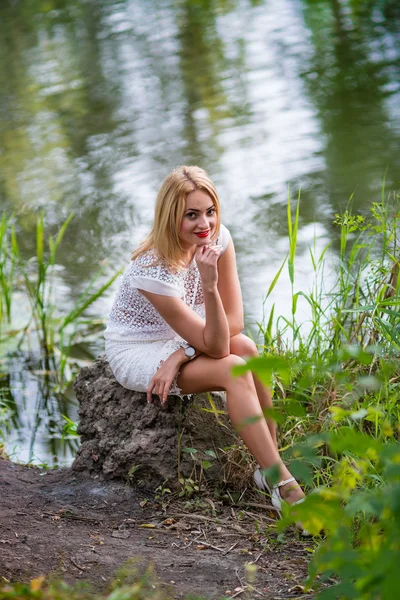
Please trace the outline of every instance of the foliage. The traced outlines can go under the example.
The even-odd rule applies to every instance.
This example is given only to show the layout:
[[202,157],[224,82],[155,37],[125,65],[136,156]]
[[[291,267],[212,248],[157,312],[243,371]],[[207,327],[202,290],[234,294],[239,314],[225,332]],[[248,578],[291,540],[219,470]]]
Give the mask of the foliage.
[[14,216],[7,217],[4,213],[0,225],[0,326],[12,323],[13,307],[13,292],[18,288],[29,301],[30,311],[26,316],[27,323],[18,329],[4,332],[6,336],[20,336],[19,345],[29,340],[33,331],[36,335],[39,347],[44,357],[44,368],[48,371],[55,370],[58,375],[60,391],[65,381],[71,347],[76,339],[90,332],[94,325],[94,321],[84,317],[85,312],[112,284],[121,272],[116,273],[98,288],[94,290],[95,285],[104,274],[104,266],[95,274],[72,309],[65,314],[62,309],[62,303],[57,302],[56,277],[57,269],[56,256],[68,226],[73,218],[73,213],[64,222],[55,237],[51,236],[45,239],[45,222],[44,215],[42,212],[36,219],[36,255],[27,260],[21,253]]
[[6,440],[6,436],[9,431],[10,427],[10,410],[6,402],[4,401],[3,396],[2,389],[0,389],[0,458],[6,458],[7,456],[4,449],[4,444]]
[[308,583],[313,586],[320,571],[324,578],[339,577],[339,582],[319,595],[320,599],[353,598],[365,600],[389,600],[396,597],[400,582],[398,563],[400,552],[400,453],[397,442],[387,443],[375,440],[370,436],[343,425],[335,434],[331,433],[325,440],[330,451],[342,455],[336,466],[332,486],[328,488],[319,488],[315,494],[310,494],[305,503],[294,512],[306,528],[324,529],[328,538],[319,547],[310,566]]
[[165,600],[172,597],[166,589],[162,587],[151,566],[142,572],[134,565],[132,561],[128,561],[119,571],[114,581],[109,586],[107,591],[95,593],[89,584],[78,584],[73,586],[61,581],[53,581],[42,576],[34,579],[27,583],[11,583],[0,580],[0,600],[151,600]]
[[[398,558],[400,550],[400,477],[399,420],[393,414],[371,401],[384,385],[376,375],[368,380],[368,389],[362,382],[366,378],[357,371],[372,361],[371,353],[353,347],[349,349],[344,348],[339,361],[325,368],[325,375],[343,382],[352,399],[347,405],[343,401],[329,407],[325,417],[320,421],[319,430],[309,431],[308,436],[293,435],[298,441],[288,445],[284,453],[293,474],[315,488],[309,494],[305,502],[295,507],[285,507],[279,527],[283,528],[290,524],[300,522],[307,531],[318,536],[323,532],[326,537],[317,550],[310,565],[308,587],[315,587],[319,573],[323,575],[322,580],[338,577],[340,582],[321,592],[318,599],[356,598],[360,600],[389,599],[395,597],[400,581]],[[307,390],[297,386],[298,400],[278,403],[274,415],[279,422],[294,421],[305,430],[308,417],[304,402]],[[295,376],[302,365],[292,364],[282,358],[277,369],[276,364],[267,357],[255,361],[257,375],[267,380],[274,374],[287,381],[288,373]],[[314,371],[300,385],[315,383],[321,378],[321,371]],[[349,372],[342,361],[351,354],[353,358],[353,371]],[[367,397],[359,397],[361,388]]]
[[62,439],[64,439],[68,437],[73,438],[79,437],[79,434],[77,433],[78,423],[73,421],[67,417],[68,416],[63,415],[63,418],[65,421],[62,432]]
[[[325,290],[327,246],[317,259],[315,249],[309,249],[316,280],[310,292],[295,291],[295,260],[299,202],[293,223],[289,198],[288,223],[290,252],[288,258],[289,276],[292,287],[292,320],[278,317],[274,330],[274,305],[266,325],[259,325],[264,337],[264,355],[234,370],[238,375],[250,368],[265,384],[273,386],[275,397],[274,409],[264,412],[277,421],[283,443],[282,452],[294,475],[306,483],[311,491],[304,503],[284,510],[280,528],[298,522],[313,535],[325,535],[311,562],[307,585],[315,587],[320,579],[336,578],[337,583],[319,594],[317,598],[330,599],[388,600],[396,596],[400,583],[398,560],[400,548],[400,452],[399,448],[400,318],[398,245],[399,241],[399,197],[394,197],[386,204],[383,190],[381,202],[372,205],[369,216],[353,215],[349,209],[342,215],[336,215],[335,222],[340,228],[340,253],[333,284],[329,291]],[[311,308],[311,322],[297,323],[297,302],[302,296]],[[279,280],[285,262],[279,270],[268,291],[268,297]],[[290,342],[282,341],[290,334]]]
[[[316,254],[316,239],[313,248],[309,248],[311,263],[314,274],[314,284],[309,292],[295,291],[295,259],[300,199],[298,200],[294,224],[292,221],[289,196],[288,207],[289,255],[288,261],[289,275],[292,288],[292,320],[279,316],[275,322],[276,331],[273,333],[275,305],[273,305],[266,325],[260,324],[266,350],[277,349],[280,354],[289,350],[298,354],[300,358],[307,357],[319,361],[340,348],[343,343],[357,343],[362,345],[383,344],[390,353],[400,351],[400,304],[399,291],[400,287],[398,254],[400,213],[398,196],[394,196],[386,202],[383,194],[381,203],[373,203],[368,217],[361,215],[352,215],[349,208],[343,215],[335,215],[334,223],[340,227],[340,244],[339,259],[334,272],[329,271],[327,258],[330,244],[326,245],[318,258]],[[308,304],[311,316],[310,321],[297,323],[296,316],[301,297]],[[286,259],[268,289],[266,301],[278,282]],[[284,340],[290,335],[292,342],[291,348]],[[326,290],[326,282],[329,278],[332,282],[330,289]]]

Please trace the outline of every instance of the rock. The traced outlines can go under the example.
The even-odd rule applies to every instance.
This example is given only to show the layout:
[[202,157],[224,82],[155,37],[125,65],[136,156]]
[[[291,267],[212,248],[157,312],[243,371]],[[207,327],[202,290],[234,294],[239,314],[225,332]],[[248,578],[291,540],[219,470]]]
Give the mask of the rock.
[[[77,471],[84,471],[93,476],[98,475],[109,478],[127,478],[138,485],[153,489],[164,483],[172,489],[178,486],[178,477],[197,479],[200,477],[223,479],[224,455],[220,449],[230,446],[238,441],[226,414],[215,413],[206,394],[200,394],[183,400],[176,396],[170,396],[165,407],[161,408],[159,401],[155,397],[152,404],[147,403],[146,394],[125,389],[116,380],[105,358],[101,357],[91,365],[82,369],[73,384],[80,406],[79,410],[80,420],[78,431],[81,437],[81,445],[71,469]],[[211,397],[216,411],[225,411],[224,393],[212,393]],[[194,449],[189,452],[185,452],[185,448]],[[213,458],[213,451],[218,458]]]

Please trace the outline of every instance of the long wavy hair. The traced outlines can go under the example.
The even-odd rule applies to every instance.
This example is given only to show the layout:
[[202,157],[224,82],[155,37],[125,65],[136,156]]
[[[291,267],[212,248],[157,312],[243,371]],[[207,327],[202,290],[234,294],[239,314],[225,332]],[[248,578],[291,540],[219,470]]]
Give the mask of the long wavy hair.
[[201,190],[209,195],[214,204],[217,218],[217,227],[213,235],[214,239],[218,237],[220,225],[220,202],[214,185],[205,171],[197,166],[187,166],[183,165],[176,168],[169,174],[163,182],[157,196],[156,202],[154,223],[150,232],[146,238],[132,254],[133,261],[145,252],[151,249],[155,251],[157,258],[168,262],[169,266],[175,269],[180,269],[184,267],[185,252],[180,239],[180,229],[185,209],[185,202],[188,194],[196,190]]

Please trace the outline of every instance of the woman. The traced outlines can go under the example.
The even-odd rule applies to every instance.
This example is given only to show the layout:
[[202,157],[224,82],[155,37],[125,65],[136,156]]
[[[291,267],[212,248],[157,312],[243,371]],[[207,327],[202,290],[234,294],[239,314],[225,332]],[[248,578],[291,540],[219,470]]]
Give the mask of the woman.
[[278,466],[281,481],[271,491],[259,468],[254,476],[257,486],[270,491],[273,503],[280,509],[282,499],[291,504],[302,501],[304,494],[282,461],[278,452],[274,421],[264,419],[262,410],[272,408],[271,394],[251,372],[233,379],[231,372],[233,367],[244,363],[244,357],[258,356],[255,343],[240,332],[243,328],[243,311],[241,291],[237,273],[234,246],[229,232],[220,222],[220,205],[215,187],[204,170],[195,166],[179,166],[165,179],[158,194],[153,227],[149,235],[134,253],[124,274],[113,305],[105,334],[107,358],[118,381],[126,388],[146,392],[148,401],[156,394],[164,405],[169,394],[189,394],[215,390],[226,390],[228,412],[233,425],[240,429],[240,435],[262,469]]

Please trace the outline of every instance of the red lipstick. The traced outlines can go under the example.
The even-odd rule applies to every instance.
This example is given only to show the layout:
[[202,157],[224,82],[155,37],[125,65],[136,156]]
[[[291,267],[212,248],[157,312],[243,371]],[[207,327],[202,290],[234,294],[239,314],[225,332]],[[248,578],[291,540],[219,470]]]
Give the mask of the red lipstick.
[[204,238],[208,236],[210,232],[210,230],[208,230],[204,232],[197,232],[194,234],[201,238]]

